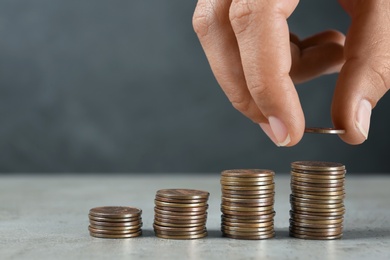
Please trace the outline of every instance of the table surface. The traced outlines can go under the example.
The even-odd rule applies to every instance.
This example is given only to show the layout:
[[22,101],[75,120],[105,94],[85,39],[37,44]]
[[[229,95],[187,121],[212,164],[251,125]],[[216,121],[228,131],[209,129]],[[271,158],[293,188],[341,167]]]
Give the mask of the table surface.
[[[276,238],[254,241],[229,239],[221,236],[220,227],[220,194],[219,173],[207,175],[201,174],[183,175],[157,174],[119,175],[41,175],[37,176],[9,175],[0,176],[0,259],[139,259],[212,259],[223,257],[229,259],[384,259],[390,259],[390,175],[375,175],[355,176],[349,173],[346,180],[346,190],[347,196],[345,200],[346,211],[344,223],[344,236],[341,240],[324,241],[303,240],[289,237],[288,233],[290,178],[287,174],[280,174],[276,176],[275,219]],[[189,188],[206,190],[210,192],[207,227],[209,234],[207,238],[195,240],[172,240],[155,238],[152,227],[153,219],[154,196],[157,190],[164,188]],[[88,223],[88,212],[90,208],[109,205],[132,206],[143,208],[143,233],[142,237],[127,239],[102,239],[90,237],[87,229]]]

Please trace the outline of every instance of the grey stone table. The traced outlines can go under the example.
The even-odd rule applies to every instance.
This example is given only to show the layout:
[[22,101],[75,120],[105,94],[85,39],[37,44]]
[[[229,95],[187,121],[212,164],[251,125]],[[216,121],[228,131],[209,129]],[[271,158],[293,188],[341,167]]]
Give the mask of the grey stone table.
[[[364,177],[348,174],[346,182],[347,196],[345,200],[346,208],[344,234],[342,240],[326,241],[317,241],[296,239],[288,236],[289,200],[289,175],[278,174],[276,180],[275,225],[277,237],[267,240],[252,241],[223,238],[219,230],[220,224],[220,197],[219,174],[201,175],[171,175],[167,174],[155,175],[148,174],[136,175],[102,175],[23,176],[0,176],[0,259],[215,259],[219,258],[234,259],[390,259],[390,175],[368,175]],[[152,228],[155,191],[163,188],[191,188],[207,190],[211,193],[207,226],[209,233],[207,238],[196,240],[168,240],[155,237]],[[143,208],[143,237],[121,240],[92,238],[88,233],[88,212],[90,208],[105,205],[128,205]]]

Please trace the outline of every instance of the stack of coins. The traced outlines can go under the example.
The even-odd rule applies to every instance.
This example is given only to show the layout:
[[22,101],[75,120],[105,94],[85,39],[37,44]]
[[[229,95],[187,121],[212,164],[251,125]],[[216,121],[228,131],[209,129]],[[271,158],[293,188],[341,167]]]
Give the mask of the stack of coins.
[[274,172],[270,170],[250,169],[239,169],[237,170],[226,170],[221,173],[222,197],[221,209],[222,215],[221,229],[223,236],[236,239],[265,239],[274,237],[274,218],[275,214],[274,207]]
[[291,209],[290,214],[290,236],[305,239],[328,240],[341,238],[343,234],[343,222],[345,210],[343,201],[345,196],[344,182],[346,173],[345,166],[339,163],[308,161],[300,161],[291,163],[291,187],[292,193],[290,196]]
[[162,190],[158,190],[155,197],[155,215],[153,227],[157,237],[169,239],[197,239],[207,236],[206,222],[207,218],[207,214],[209,193],[205,191],[188,189],[164,189]]
[[98,207],[90,209],[89,214],[89,222],[90,224],[88,228],[91,236],[101,238],[128,238],[137,237],[141,235],[142,220],[141,216],[142,212],[140,209],[132,207],[106,206],[108,207]]

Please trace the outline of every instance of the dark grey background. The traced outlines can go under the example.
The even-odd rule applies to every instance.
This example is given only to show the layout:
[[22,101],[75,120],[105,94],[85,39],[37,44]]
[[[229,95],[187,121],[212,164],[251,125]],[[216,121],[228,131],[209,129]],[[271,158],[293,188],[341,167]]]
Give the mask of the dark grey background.
[[[229,168],[269,168],[279,172],[288,172],[293,160],[327,160],[345,163],[350,172],[390,172],[387,147],[390,142],[388,116],[390,101],[387,95],[374,110],[369,140],[361,146],[346,145],[336,136],[305,135],[301,143],[292,148],[277,148],[258,127],[233,109],[215,81],[203,52],[192,28],[192,14],[197,1],[173,0],[169,1],[87,0],[1,0],[0,8],[0,171],[5,173],[20,172],[215,172]],[[349,19],[335,0],[302,0],[297,10],[289,20],[291,29],[302,38],[319,31],[332,28],[347,32]],[[331,126],[330,105],[336,75],[331,75],[297,86],[309,126]]]

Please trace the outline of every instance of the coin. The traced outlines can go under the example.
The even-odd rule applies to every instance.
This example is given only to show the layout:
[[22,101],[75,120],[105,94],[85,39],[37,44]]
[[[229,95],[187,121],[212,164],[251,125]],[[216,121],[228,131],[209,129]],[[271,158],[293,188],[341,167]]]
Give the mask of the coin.
[[221,227],[221,231],[224,232],[234,231],[239,232],[244,232],[242,233],[249,232],[253,233],[258,232],[269,232],[273,231],[274,227],[272,223],[271,225],[264,227],[242,227],[230,226],[222,225]]
[[[226,197],[229,196],[231,197],[234,196],[241,196],[239,197],[246,196],[244,197],[253,196],[257,196],[257,198],[261,198],[270,197],[274,196],[275,193],[274,190],[224,190],[223,188],[222,193],[222,195]],[[226,194],[227,196],[225,196]]]
[[338,204],[343,203],[343,200],[341,199],[334,200],[328,199],[320,200],[312,199],[300,198],[295,196],[291,194],[290,197],[290,202],[296,202],[307,203],[324,204]]
[[173,207],[159,206],[155,206],[159,209],[167,211],[176,212],[201,212],[198,214],[204,214],[204,213],[208,208],[208,206],[194,207],[187,208],[185,207]]
[[312,161],[298,161],[291,163],[291,167],[294,169],[306,170],[315,171],[336,171],[345,170],[345,166],[343,164],[332,162]]
[[242,232],[230,230],[223,230],[223,234],[226,235],[226,234],[231,235],[243,237],[260,236],[264,236],[274,234],[274,231],[272,230],[267,231],[251,232]]
[[314,172],[308,171],[310,172],[293,170],[291,171],[290,171],[292,178],[297,178],[295,177],[302,178],[307,178],[311,180],[311,181],[328,180],[332,180],[343,181],[343,180],[345,177],[345,170],[339,173],[340,172],[326,172],[326,174],[323,174],[323,172]]
[[131,238],[140,236],[142,233],[142,231],[137,231],[139,232],[128,234],[119,234],[115,235],[105,234],[90,232],[90,235],[94,237],[101,238],[114,238],[118,239],[123,238]]
[[95,221],[90,219],[89,223],[98,226],[116,227],[131,227],[135,225],[139,225],[141,223],[140,221],[124,222],[109,222]]
[[112,218],[96,217],[92,215],[88,215],[88,216],[90,220],[106,222],[130,222],[142,220],[142,218],[141,217],[125,218]]
[[134,232],[135,231],[140,230],[143,224],[141,223],[137,225],[133,226],[120,226],[122,227],[114,226],[103,226],[95,225],[90,223],[90,225],[89,226],[96,229],[103,229],[109,231],[126,231],[130,232],[130,231]]
[[156,195],[162,197],[177,199],[208,199],[209,195],[209,192],[200,190],[188,189],[162,189],[157,191]]
[[186,236],[191,235],[189,236],[195,235],[202,234],[208,231],[205,229],[202,230],[196,231],[185,231],[187,232],[179,231],[168,231],[156,230],[157,233],[162,235],[173,236]]
[[202,238],[207,236],[207,232],[204,232],[204,233],[192,235],[167,235],[159,233],[155,233],[156,236],[160,238],[169,239],[187,240],[192,239],[197,239]]
[[157,195],[156,194],[155,199],[162,202],[179,203],[202,203],[207,202],[207,199],[180,199],[170,198],[162,197]]
[[155,201],[155,205],[161,207],[167,207],[184,208],[193,208],[206,207],[208,206],[207,202],[197,203],[178,203],[164,202],[156,200]]
[[121,234],[130,234],[139,232],[139,228],[135,229],[116,230],[109,230],[102,228],[104,229],[100,229],[93,227],[95,226],[89,226],[88,228],[90,232],[104,234],[116,235]]
[[142,212],[140,209],[132,207],[112,206],[106,206],[104,207],[98,207],[90,209],[89,214],[90,215],[98,217],[113,218],[130,218],[139,216]]
[[162,218],[155,215],[155,217],[154,219],[159,222],[168,223],[186,224],[190,224],[205,223],[206,219],[207,218],[197,219],[188,219],[184,218],[180,219],[172,219],[168,217],[163,216]]
[[337,184],[340,186],[344,185],[344,178],[338,179],[316,179],[308,177],[302,177],[292,176],[292,180],[295,182],[304,183],[308,185],[312,185],[329,184]]
[[263,169],[235,169],[233,170],[226,170],[222,171],[221,176],[226,177],[239,177],[243,178],[247,177],[251,178],[258,177],[267,177],[274,176],[275,173],[271,170]]
[[185,232],[190,232],[197,231],[205,229],[205,226],[188,227],[170,227],[162,226],[155,224],[153,224],[153,228],[156,230],[170,231]]
[[274,177],[273,176],[261,177],[231,177],[221,176],[221,181],[230,182],[238,182],[243,183],[248,182],[253,183],[260,182],[264,182],[265,184],[269,184],[273,182],[274,181]]
[[190,222],[185,223],[181,222],[180,223],[176,222],[171,222],[173,221],[168,222],[164,221],[160,221],[155,219],[154,222],[154,224],[161,226],[170,227],[185,227],[183,228],[189,227],[193,227],[204,226],[204,221],[202,222],[188,223]]
[[330,128],[316,127],[306,127],[305,129],[305,133],[309,133],[324,134],[345,134],[345,130],[341,129]]
[[198,216],[203,215],[208,213],[204,210],[190,211],[172,211],[168,209],[169,210],[158,208],[160,207],[155,207],[153,212],[164,215],[177,216],[184,216],[182,217],[191,216]]
[[162,214],[155,212],[154,216],[156,217],[154,218],[164,218],[172,220],[176,220],[180,221],[185,220],[200,220],[205,221],[207,218],[207,213],[200,215],[193,215],[195,216],[189,215],[185,216],[179,215],[166,214]]
[[257,198],[253,199],[245,198],[234,198],[222,196],[222,200],[223,202],[240,203],[246,204],[259,203],[267,203],[271,202],[272,203],[274,202],[274,198],[273,197],[267,198]]
[[272,181],[265,182],[263,181],[250,182],[232,181],[225,181],[221,180],[220,183],[225,186],[266,186],[274,184],[274,182]]
[[331,200],[341,200],[345,198],[345,193],[344,193],[340,195],[332,195],[314,194],[315,195],[311,194],[305,193],[295,191],[293,194],[294,194],[294,197],[298,198],[311,199],[328,201]]
[[275,236],[275,232],[272,232],[267,234],[261,235],[255,235],[247,236],[233,235],[224,233],[223,236],[229,238],[235,239],[248,240],[259,240],[273,238]]
[[344,186],[336,187],[330,187],[332,188],[325,187],[321,187],[307,186],[295,184],[293,181],[291,184],[290,183],[292,189],[297,190],[309,191],[318,192],[339,192],[344,193]]
[[222,189],[229,190],[237,190],[254,191],[258,191],[265,190],[269,192],[273,192],[274,190],[274,184],[270,184],[272,185],[265,185],[247,186],[237,186],[239,185],[232,186],[222,185]]
[[273,205],[269,206],[264,206],[252,207],[234,206],[229,206],[222,204],[221,205],[221,209],[225,210],[234,211],[240,211],[251,212],[255,212],[268,211],[273,210]]

